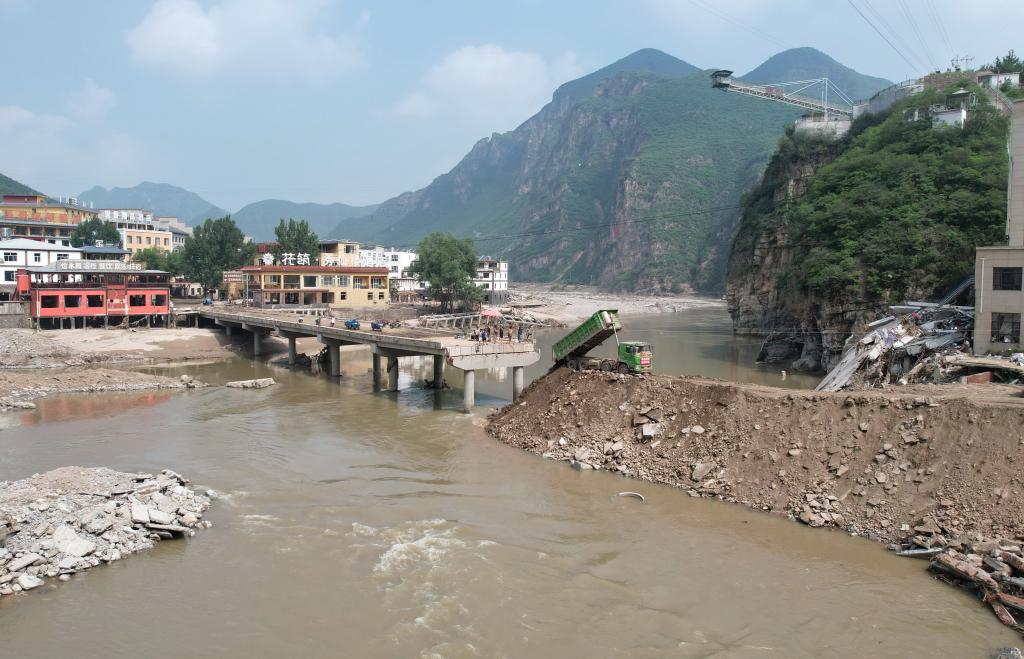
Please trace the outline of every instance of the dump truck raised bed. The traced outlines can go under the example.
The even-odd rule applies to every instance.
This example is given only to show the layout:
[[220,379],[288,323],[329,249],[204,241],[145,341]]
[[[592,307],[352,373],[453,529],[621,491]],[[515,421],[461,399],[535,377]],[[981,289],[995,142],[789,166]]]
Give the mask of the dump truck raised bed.
[[[553,345],[552,352],[553,360],[557,366],[563,364],[574,370],[592,370],[617,371],[621,373],[644,373],[651,372],[653,363],[653,347],[646,342],[632,341],[618,342],[617,333],[622,327],[617,310],[599,310],[564,337]],[[615,336],[618,347],[616,359],[604,359],[588,357],[587,353],[604,342],[609,336]]]

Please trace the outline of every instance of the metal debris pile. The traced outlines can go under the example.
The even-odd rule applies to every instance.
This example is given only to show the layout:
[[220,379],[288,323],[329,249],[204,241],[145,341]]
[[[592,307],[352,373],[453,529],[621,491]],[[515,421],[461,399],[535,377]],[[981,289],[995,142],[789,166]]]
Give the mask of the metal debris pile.
[[1024,355],[1008,359],[997,357],[976,358],[972,356],[968,339],[973,328],[973,316],[960,309],[948,307],[919,310],[901,317],[889,316],[869,324],[867,333],[858,339],[854,335],[847,339],[842,359],[822,380],[816,388],[820,391],[836,391],[847,389],[885,388],[891,385],[992,382],[1016,383],[1024,380]]

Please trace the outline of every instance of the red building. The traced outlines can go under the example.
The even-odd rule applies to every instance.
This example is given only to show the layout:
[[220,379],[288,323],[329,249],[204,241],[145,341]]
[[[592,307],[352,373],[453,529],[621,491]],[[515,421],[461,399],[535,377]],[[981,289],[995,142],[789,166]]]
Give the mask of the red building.
[[170,273],[153,270],[143,270],[141,264],[116,261],[63,260],[46,267],[18,269],[16,295],[30,302],[29,312],[39,328],[106,326],[112,318],[117,323],[127,318],[129,322],[144,322],[148,326],[154,323],[168,325]]

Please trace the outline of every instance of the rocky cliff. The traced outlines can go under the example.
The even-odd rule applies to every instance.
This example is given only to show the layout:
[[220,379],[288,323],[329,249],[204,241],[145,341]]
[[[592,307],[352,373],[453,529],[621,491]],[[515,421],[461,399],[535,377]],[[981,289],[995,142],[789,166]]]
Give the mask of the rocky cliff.
[[726,296],[736,332],[766,336],[763,360],[799,370],[829,369],[838,360],[847,336],[886,313],[889,306],[910,299],[935,299],[972,272],[974,247],[999,241],[1003,230],[1006,186],[1005,123],[982,99],[964,128],[932,125],[931,119],[908,110],[927,108],[942,100],[942,93],[932,90],[897,103],[888,113],[860,117],[845,140],[830,143],[786,132],[760,183],[747,197],[728,263]]

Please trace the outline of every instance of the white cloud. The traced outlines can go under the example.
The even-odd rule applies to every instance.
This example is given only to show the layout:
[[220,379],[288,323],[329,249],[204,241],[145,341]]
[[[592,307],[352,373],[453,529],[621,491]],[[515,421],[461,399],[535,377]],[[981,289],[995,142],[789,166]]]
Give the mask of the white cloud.
[[101,116],[110,110],[116,103],[116,96],[112,91],[99,85],[90,78],[86,78],[81,89],[71,94],[68,101],[68,109],[71,114],[87,119],[92,119]]
[[410,116],[423,117],[444,113],[477,122],[486,122],[490,130],[502,130],[512,128],[541,108],[559,84],[579,75],[580,69],[574,53],[568,52],[549,62],[539,55],[531,52],[508,51],[495,44],[465,46],[447,55],[427,72],[417,89],[404,97],[395,108],[398,113]]
[[123,134],[102,134],[95,138],[83,138],[76,123],[65,116],[38,114],[22,106],[0,106],[0,153],[4,154],[6,166],[5,173],[53,196],[74,194],[96,183],[125,183],[138,180],[142,173],[140,167],[148,160],[145,146],[133,137]]
[[[188,74],[209,75],[226,71],[246,70],[261,73],[287,73],[317,79],[350,69],[360,62],[359,50],[352,34],[328,35],[316,30],[326,9],[323,0],[224,0],[205,9],[195,0],[157,0],[139,24],[127,31],[125,37],[131,56],[138,62]],[[355,24],[355,29],[361,29],[369,20],[369,11],[363,10]]]

